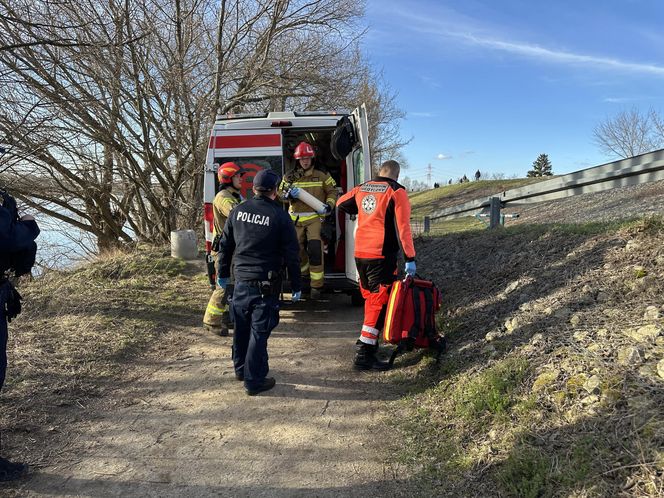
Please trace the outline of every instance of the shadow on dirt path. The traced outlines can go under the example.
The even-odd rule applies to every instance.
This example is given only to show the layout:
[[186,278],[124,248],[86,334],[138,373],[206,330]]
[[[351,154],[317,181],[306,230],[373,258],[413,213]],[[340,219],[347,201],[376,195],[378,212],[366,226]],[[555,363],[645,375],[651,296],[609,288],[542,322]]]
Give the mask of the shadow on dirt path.
[[89,407],[90,415],[71,432],[80,435],[67,452],[66,464],[43,468],[16,490],[23,496],[295,496],[404,496],[380,461],[380,445],[372,431],[383,401],[397,397],[377,374],[357,373],[350,369],[354,342],[362,320],[362,308],[350,308],[347,296],[331,295],[321,302],[284,306],[279,327],[273,333],[269,343],[271,375],[277,378],[277,387],[261,396],[247,397],[241,382],[235,381],[230,356],[231,338],[218,338],[194,327],[181,329],[191,344],[176,355],[138,367],[146,371],[137,381],[122,387],[98,407]]

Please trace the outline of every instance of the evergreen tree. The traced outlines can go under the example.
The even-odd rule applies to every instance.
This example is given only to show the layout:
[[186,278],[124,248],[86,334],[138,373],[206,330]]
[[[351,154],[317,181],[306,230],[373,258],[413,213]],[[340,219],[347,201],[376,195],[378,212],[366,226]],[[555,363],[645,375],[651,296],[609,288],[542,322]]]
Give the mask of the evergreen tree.
[[535,177],[552,176],[552,165],[549,159],[547,154],[540,154],[537,158],[533,163],[533,169],[528,171],[527,177]]

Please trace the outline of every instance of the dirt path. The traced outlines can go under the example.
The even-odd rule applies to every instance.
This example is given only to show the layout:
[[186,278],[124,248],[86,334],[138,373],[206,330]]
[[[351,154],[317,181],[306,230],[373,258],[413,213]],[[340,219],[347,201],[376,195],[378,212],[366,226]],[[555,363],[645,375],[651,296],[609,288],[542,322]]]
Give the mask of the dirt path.
[[271,391],[255,397],[246,396],[242,383],[234,379],[230,355],[231,338],[217,338],[198,329],[185,330],[192,342],[175,358],[163,358],[155,365],[146,365],[146,376],[115,392],[113,398],[90,408],[90,416],[71,432],[80,435],[64,459],[68,464],[42,468],[19,489],[28,496],[312,496],[402,496],[381,463],[374,423],[390,391],[377,374],[355,373],[349,368],[363,311],[349,306],[348,296],[334,295],[315,307],[304,303],[281,311],[281,322],[269,341],[271,373],[279,384]]

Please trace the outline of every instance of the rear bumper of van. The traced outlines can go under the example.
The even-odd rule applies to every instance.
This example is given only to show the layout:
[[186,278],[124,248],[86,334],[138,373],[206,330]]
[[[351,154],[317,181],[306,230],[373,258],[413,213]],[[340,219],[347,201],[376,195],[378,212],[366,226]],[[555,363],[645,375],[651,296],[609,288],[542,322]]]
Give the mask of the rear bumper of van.
[[[348,278],[345,274],[339,273],[334,273],[325,275],[323,290],[325,292],[341,292],[350,294],[358,291],[359,289],[358,283]],[[308,277],[302,277],[302,284],[303,290],[307,291],[310,287]],[[285,292],[290,292],[290,281],[285,280],[282,287]]]

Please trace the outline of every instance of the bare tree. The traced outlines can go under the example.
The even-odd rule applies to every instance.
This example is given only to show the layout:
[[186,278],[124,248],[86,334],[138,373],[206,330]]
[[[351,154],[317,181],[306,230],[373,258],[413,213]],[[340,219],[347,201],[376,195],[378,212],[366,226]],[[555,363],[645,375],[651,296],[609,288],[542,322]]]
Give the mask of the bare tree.
[[[0,118],[0,141],[9,150],[2,159],[3,181],[10,182],[18,198],[41,211],[96,236],[100,251],[136,240],[166,242],[172,229],[195,226],[201,214],[203,167],[209,130],[216,113],[259,110],[335,108],[337,104],[364,99],[384,108],[376,115],[387,116],[386,110],[393,109],[398,117],[393,97],[384,97],[356,48],[362,31],[355,23],[364,10],[361,0],[115,0],[61,0],[0,0],[0,46],[10,48],[0,51],[0,99],[5,103]],[[55,39],[61,26],[68,26],[67,39]],[[374,133],[374,143],[380,144],[381,133]]]
[[632,157],[664,146],[664,128],[661,117],[651,108],[647,113],[641,113],[636,107],[628,111],[622,111],[612,118],[608,118],[594,129],[594,138],[601,151],[609,156],[616,156],[620,158]]

